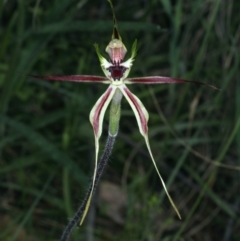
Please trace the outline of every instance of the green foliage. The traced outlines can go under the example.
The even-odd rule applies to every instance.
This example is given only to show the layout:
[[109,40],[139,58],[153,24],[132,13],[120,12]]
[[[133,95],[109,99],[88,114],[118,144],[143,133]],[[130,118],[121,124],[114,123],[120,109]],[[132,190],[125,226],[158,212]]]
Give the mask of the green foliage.
[[[138,130],[137,123],[129,106],[124,100],[119,134],[111,160],[111,164],[105,173],[103,180],[122,186],[126,192],[127,203],[123,211],[124,223],[118,224],[107,215],[101,214],[101,194],[96,200],[99,206],[93,208],[86,223],[74,233],[73,240],[89,240],[91,235],[98,241],[137,240],[167,241],[171,240],[212,240],[235,241],[240,240],[239,204],[240,126],[239,16],[240,6],[239,1],[204,1],[200,0],[172,1],[167,0],[129,1],[113,1],[118,23],[118,27],[124,43],[129,50],[134,40],[138,39],[138,53],[129,76],[165,75],[199,81],[217,86],[222,90],[218,92],[206,87],[194,85],[172,85],[128,86],[143,102],[149,112],[149,131],[151,146],[157,163],[183,219],[178,220],[167,199]],[[1,19],[0,32],[0,134],[0,176],[1,204],[0,239],[9,241],[18,240],[58,240],[66,224],[81,201],[93,172],[94,156],[94,139],[89,119],[89,111],[106,87],[105,85],[47,82],[26,77],[27,74],[47,75],[76,74],[103,75],[93,44],[98,42],[100,49],[104,49],[111,39],[112,29],[112,14],[107,1],[84,1],[66,0],[38,1],[26,0],[24,1],[1,1],[0,8]],[[202,156],[207,157],[226,165],[238,166],[238,170],[220,167],[203,160]],[[203,155],[199,157],[183,145],[182,141]],[[104,144],[107,133],[107,122],[100,141]]]

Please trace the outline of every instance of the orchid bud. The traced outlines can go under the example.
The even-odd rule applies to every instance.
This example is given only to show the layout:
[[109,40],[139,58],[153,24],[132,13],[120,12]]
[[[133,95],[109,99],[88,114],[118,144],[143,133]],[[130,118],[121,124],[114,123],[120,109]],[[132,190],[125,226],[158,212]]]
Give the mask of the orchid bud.
[[106,51],[109,55],[112,62],[113,63],[119,64],[124,58],[127,51],[126,47],[125,46],[121,40],[117,39],[112,39],[106,48]]

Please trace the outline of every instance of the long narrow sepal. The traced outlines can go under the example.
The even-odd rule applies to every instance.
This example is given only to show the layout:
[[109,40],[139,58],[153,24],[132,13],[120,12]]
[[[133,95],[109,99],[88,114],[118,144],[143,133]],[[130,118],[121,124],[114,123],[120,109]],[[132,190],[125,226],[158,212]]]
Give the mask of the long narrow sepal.
[[109,3],[112,11],[113,17],[113,23],[114,25],[113,30],[112,39],[117,39],[122,40],[118,30],[117,20],[115,14],[113,5],[111,0],[108,0]]
[[181,218],[181,216],[176,206],[169,193],[168,192],[167,188],[163,179],[161,176],[155,161],[153,157],[149,142],[148,135],[146,135],[144,136],[146,144],[146,145],[148,149],[150,155],[154,166],[157,172],[162,184],[165,191],[172,206],[177,214],[179,218],[180,220]]
[[124,82],[127,84],[136,84],[134,83],[141,84],[165,84],[180,83],[178,84],[187,83],[192,83],[196,84],[203,85],[210,87],[214,89],[219,90],[217,87],[211,85],[196,81],[189,81],[187,80],[174,78],[161,76],[153,76],[151,77],[139,77],[126,79]]
[[179,218],[181,219],[181,216],[168,191],[164,181],[160,174],[155,161],[153,157],[148,138],[148,128],[147,124],[149,116],[147,111],[146,109],[140,100],[133,94],[130,91],[125,85],[119,87],[121,90],[123,94],[129,103],[136,117],[140,132],[143,136],[145,140],[146,144],[148,150],[154,166],[160,179],[164,189],[172,206],[176,212]]
[[119,88],[122,92],[125,97],[129,103],[134,113],[137,120],[138,125],[140,132],[143,136],[147,135],[148,131],[148,127],[147,124],[149,116],[147,111],[140,100],[133,94],[130,91],[126,86],[127,85],[121,85],[123,86],[119,86]]
[[96,82],[108,84],[110,83],[110,79],[109,81],[106,77],[97,76],[87,75],[66,75],[68,76],[54,75],[45,76],[37,75],[27,75],[34,78],[47,80],[56,81],[62,81],[79,82]]
[[115,92],[116,88],[115,86],[109,86],[109,87],[103,95],[98,100],[93,108],[90,113],[90,121],[93,127],[95,139],[95,165],[93,178],[92,183],[92,188],[88,199],[84,210],[83,215],[80,221],[80,225],[82,224],[85,218],[89,208],[93,193],[95,187],[95,183],[97,171],[98,156],[99,148],[99,139],[102,133],[102,127],[104,115],[107,108]]

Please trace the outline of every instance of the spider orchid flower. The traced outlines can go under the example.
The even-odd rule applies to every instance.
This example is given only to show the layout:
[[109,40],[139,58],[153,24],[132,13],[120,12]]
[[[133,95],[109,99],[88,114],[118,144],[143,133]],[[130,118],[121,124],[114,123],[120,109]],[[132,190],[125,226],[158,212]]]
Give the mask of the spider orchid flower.
[[[148,135],[148,122],[149,116],[147,111],[140,99],[131,92],[126,85],[129,84],[161,84],[184,83],[195,83],[205,85],[204,83],[196,82],[180,79],[160,76],[142,77],[136,77],[130,78],[128,77],[136,55],[137,49],[137,40],[135,40],[132,46],[130,59],[124,61],[127,50],[118,31],[117,23],[111,0],[108,0],[112,9],[114,26],[113,31],[112,38],[105,50],[109,56],[109,61],[101,55],[98,45],[94,44],[95,49],[100,62],[101,67],[106,77],[87,75],[50,76],[29,75],[40,79],[61,81],[84,82],[88,82],[109,84],[109,86],[103,95],[98,100],[90,112],[90,121],[94,130],[95,144],[95,165],[91,191],[86,204],[83,214],[81,218],[80,225],[82,224],[88,211],[93,194],[97,172],[99,145],[99,140],[102,133],[103,119],[107,108],[111,101],[109,132],[109,136],[117,136],[120,117],[120,104],[123,95],[130,105],[135,115],[140,132],[144,139],[152,161],[155,168],[170,202],[180,219],[182,219],[177,208],[169,194],[163,179],[160,174],[155,161],[150,147]],[[215,89],[218,89],[213,86],[207,85]]]

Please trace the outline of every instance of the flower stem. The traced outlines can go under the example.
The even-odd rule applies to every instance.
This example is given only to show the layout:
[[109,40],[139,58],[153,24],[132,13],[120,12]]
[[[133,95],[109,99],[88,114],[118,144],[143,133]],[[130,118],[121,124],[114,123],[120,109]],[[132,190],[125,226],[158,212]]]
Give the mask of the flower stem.
[[116,136],[118,132],[120,118],[121,112],[121,103],[120,105],[122,98],[122,92],[118,89],[117,89],[113,97],[110,108],[109,128],[109,135],[114,136]]
[[[112,151],[115,140],[118,133],[119,123],[121,110],[121,106],[120,104],[122,99],[122,95],[121,91],[117,89],[113,97],[110,108],[109,128],[109,132],[104,151],[98,163],[96,177],[94,184],[93,192],[95,192],[95,190],[98,184],[104,169],[106,165],[107,164]],[[61,237],[60,241],[67,241],[73,229],[82,217],[83,214],[92,189],[92,181],[89,183],[91,183],[88,189],[84,199],[83,201],[74,215],[72,219],[68,224],[65,229]]]
[[[88,189],[84,199],[80,206],[74,215],[72,219],[68,224],[65,229],[62,235],[60,240],[63,241],[67,241],[73,229],[77,223],[78,223],[82,216],[87,202],[89,196],[91,192],[92,186],[92,182],[89,183],[91,183]],[[104,151],[100,159],[97,170],[96,179],[94,185],[94,192],[98,184],[104,169],[108,161],[111,154],[116,137],[117,136],[113,136],[109,135],[106,143]]]

